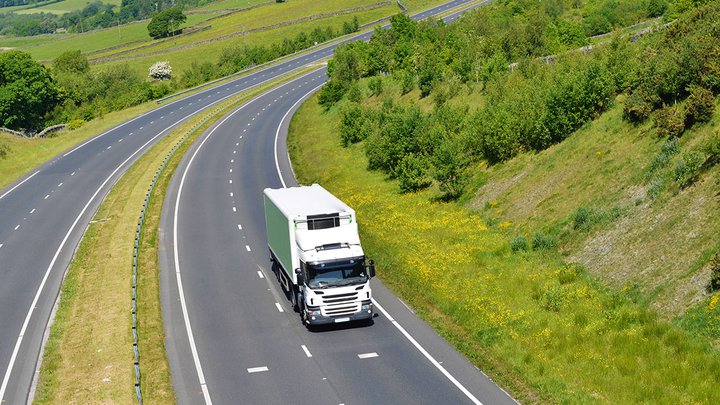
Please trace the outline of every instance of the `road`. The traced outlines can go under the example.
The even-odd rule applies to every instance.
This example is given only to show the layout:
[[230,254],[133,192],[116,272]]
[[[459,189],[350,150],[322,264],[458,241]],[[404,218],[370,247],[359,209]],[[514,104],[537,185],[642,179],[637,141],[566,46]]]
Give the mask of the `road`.
[[437,404],[483,403],[488,404],[515,404],[510,397],[450,346],[387,290],[378,279],[373,279],[373,291],[379,314],[372,326],[349,325],[309,332],[301,323],[271,271],[265,235],[262,195],[263,188],[297,185],[288,162],[284,141],[290,116],[301,100],[327,79],[323,68],[278,87],[245,104],[220,121],[200,138],[184,158],[170,185],[161,220],[161,291],[167,335],[167,349],[179,404],[217,403],[298,404],[420,403]]
[[[296,57],[179,100],[165,104],[147,113],[126,122],[58,156],[0,191],[0,316],[0,368],[2,379],[0,386],[0,403],[21,404],[27,401],[32,380],[37,370],[43,336],[46,331],[52,308],[57,298],[64,273],[89,222],[104,197],[113,185],[138,158],[175,126],[201,111],[233,95],[313,62],[329,57],[336,45],[330,45]],[[414,18],[423,18],[467,2],[467,0],[457,0],[419,14]],[[369,39],[368,33],[357,36],[353,39]]]

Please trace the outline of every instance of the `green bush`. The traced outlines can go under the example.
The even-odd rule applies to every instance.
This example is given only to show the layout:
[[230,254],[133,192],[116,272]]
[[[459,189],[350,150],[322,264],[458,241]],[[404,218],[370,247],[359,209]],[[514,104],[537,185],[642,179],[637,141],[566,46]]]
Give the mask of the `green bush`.
[[538,232],[534,234],[532,241],[532,249],[536,251],[549,250],[555,248],[557,244],[556,238],[551,235],[548,235],[541,232]]
[[559,312],[564,304],[565,298],[563,288],[556,285],[552,285],[546,288],[541,295],[539,301],[540,307],[548,311],[553,312]]
[[510,244],[511,252],[515,253],[527,251],[529,249],[529,245],[528,241],[526,237],[522,235],[519,235],[510,240]]
[[711,166],[715,165],[720,159],[720,131],[716,130],[704,146],[703,150],[707,157],[706,165]]
[[465,170],[469,162],[469,158],[458,141],[451,139],[446,139],[436,148],[433,161],[434,170],[433,175],[434,179],[438,181],[440,190],[445,193],[445,198],[450,199],[455,199],[460,197],[468,183],[468,179]]
[[361,141],[367,138],[371,132],[372,124],[369,114],[357,103],[351,102],[344,106],[340,113],[339,131],[343,146],[347,146]]
[[597,212],[589,208],[583,207],[578,207],[571,215],[571,220],[573,229],[583,231],[588,231],[599,221],[600,217]]
[[655,108],[656,104],[660,101],[659,97],[647,91],[640,89],[642,90],[637,90],[631,93],[625,101],[623,109],[623,117],[627,122],[640,123],[646,120]]
[[323,106],[326,111],[330,109],[334,105],[343,97],[348,90],[346,83],[341,82],[337,80],[331,79],[323,86],[319,93],[318,97],[318,101],[321,106]]
[[370,78],[368,82],[368,86],[371,95],[376,97],[380,95],[382,93],[383,87],[383,81],[381,76],[373,76],[375,77]]
[[696,85],[691,91],[686,103],[685,110],[685,119],[686,127],[690,127],[696,123],[702,123],[710,121],[713,115],[715,107],[715,97],[711,91]]
[[667,166],[671,160],[680,150],[678,138],[672,137],[674,138],[669,138],[662,144],[660,153],[654,156],[649,169],[650,174],[654,173],[663,168]]
[[401,160],[395,172],[396,176],[399,181],[399,185],[401,192],[414,192],[427,187],[432,183],[428,175],[428,169],[429,163],[426,158],[421,157],[414,154],[410,153]]
[[666,106],[654,114],[653,119],[654,124],[657,130],[657,135],[661,137],[678,137],[682,135],[685,130],[685,113],[681,105],[676,104],[671,106]]
[[693,151],[682,157],[676,164],[673,173],[675,181],[683,188],[687,187],[696,181],[706,157],[701,152]]
[[74,130],[80,128],[85,122],[84,120],[80,119],[74,119],[68,123],[67,128],[69,130]]

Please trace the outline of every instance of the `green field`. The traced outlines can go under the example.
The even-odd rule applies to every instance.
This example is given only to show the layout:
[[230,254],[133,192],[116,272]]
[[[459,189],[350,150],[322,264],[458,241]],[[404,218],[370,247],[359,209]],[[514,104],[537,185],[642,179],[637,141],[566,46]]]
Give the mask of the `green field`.
[[[50,13],[59,15],[83,9],[91,1],[87,0],[64,0],[59,2],[53,3],[38,7],[26,8],[15,11],[18,14],[30,14],[43,12],[44,13]],[[122,0],[101,0],[103,3],[117,5],[115,6],[120,6]],[[1,11],[5,9],[0,9]]]

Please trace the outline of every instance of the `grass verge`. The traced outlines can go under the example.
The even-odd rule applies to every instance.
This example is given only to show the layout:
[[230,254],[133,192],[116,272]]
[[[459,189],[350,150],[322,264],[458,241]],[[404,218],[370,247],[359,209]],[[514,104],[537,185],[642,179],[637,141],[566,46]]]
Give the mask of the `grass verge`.
[[[35,403],[43,404],[90,403],[135,403],[130,301],[131,297],[132,253],[134,242],[134,232],[147,189],[157,169],[174,145],[197,124],[202,123],[178,149],[159,178],[149,203],[139,247],[138,282],[138,332],[143,396],[149,404],[171,404],[175,402],[164,345],[164,331],[160,306],[157,247],[159,218],[167,186],[184,153],[212,122],[247,100],[289,78],[285,77],[235,97],[211,111],[193,118],[162,139],[138,160],[118,182],[105,199],[88,228],[71,264],[61,290],[61,298],[44,355]],[[307,72],[296,72],[293,77]]]
[[291,124],[289,144],[295,172],[301,183],[318,182],[357,210],[364,248],[377,261],[379,277],[474,363],[523,403],[720,403],[720,354],[707,339],[687,332],[662,319],[633,298],[632,291],[619,292],[606,288],[593,280],[581,266],[564,263],[559,255],[550,251],[512,253],[507,236],[501,227],[487,225],[480,214],[458,204],[432,203],[433,191],[399,195],[397,184],[387,180],[381,173],[367,171],[362,143],[342,149],[337,131],[338,106],[325,113],[313,97],[301,107]]

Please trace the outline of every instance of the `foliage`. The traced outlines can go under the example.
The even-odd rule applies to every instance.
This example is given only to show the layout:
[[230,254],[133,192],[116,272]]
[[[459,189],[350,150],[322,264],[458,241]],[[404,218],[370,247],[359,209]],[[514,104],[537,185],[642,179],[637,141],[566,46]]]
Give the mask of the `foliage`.
[[515,253],[527,251],[529,249],[529,245],[528,241],[526,237],[522,235],[519,235],[510,240],[510,244],[511,252]]
[[677,161],[673,172],[674,180],[683,188],[687,187],[695,181],[700,172],[702,165],[705,160],[705,156],[700,152],[696,151],[691,151]]
[[45,67],[34,61],[30,55],[24,52],[13,50],[0,54],[0,126],[17,130],[23,129],[30,130],[37,130],[43,127],[45,115],[53,109],[58,100],[59,92],[57,86],[50,73]]
[[376,97],[380,95],[382,93],[383,87],[383,81],[382,77],[378,76],[374,76],[369,79],[368,83],[368,87],[371,95]]
[[176,33],[180,25],[186,21],[187,17],[179,7],[170,7],[160,12],[153,17],[147,27],[149,35],[154,39],[170,36]]
[[685,112],[681,105],[675,104],[676,105],[666,106],[654,114],[653,119],[654,124],[657,130],[657,135],[660,137],[678,137],[682,135],[685,130],[685,120],[686,122]]
[[533,236],[532,241],[532,249],[536,251],[543,251],[553,249],[557,246],[557,239],[551,235],[540,232],[536,232]]
[[149,68],[149,77],[153,79],[160,80],[167,80],[171,79],[172,75],[172,69],[168,61],[163,61],[161,62],[157,62]]
[[649,169],[649,173],[652,174],[667,166],[670,162],[673,157],[678,154],[680,150],[678,138],[672,137],[665,140],[661,147],[661,149],[659,153],[653,157]]
[[360,105],[356,103],[349,103],[344,106],[340,113],[341,117],[339,125],[341,139],[344,146],[348,146],[363,140],[367,138],[372,131],[371,120],[366,117],[369,112],[364,111]]
[[686,126],[690,127],[696,123],[704,123],[710,121],[713,115],[715,107],[715,97],[711,91],[699,86],[696,86],[691,90],[685,106],[686,120]]
[[420,190],[429,186],[432,182],[428,175],[429,162],[423,157],[411,153],[404,156],[400,162],[396,170],[396,176],[399,183],[400,192],[414,192]]
[[87,58],[82,54],[80,50],[76,50],[72,51],[65,51],[54,60],[52,65],[54,69],[59,72],[68,73],[83,74],[88,73],[90,69],[90,65]]

